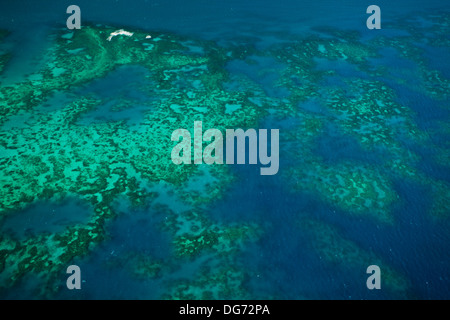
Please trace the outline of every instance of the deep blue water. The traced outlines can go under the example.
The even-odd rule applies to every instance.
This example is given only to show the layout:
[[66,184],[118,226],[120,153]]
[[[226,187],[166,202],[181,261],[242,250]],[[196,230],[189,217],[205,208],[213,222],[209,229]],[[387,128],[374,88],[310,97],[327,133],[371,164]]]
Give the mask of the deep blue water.
[[7,233],[11,233],[12,237],[21,240],[26,240],[28,237],[42,233],[56,233],[64,231],[67,226],[72,226],[81,223],[86,223],[93,213],[92,208],[85,204],[75,199],[68,198],[61,201],[55,202],[38,201],[17,213],[11,216],[6,217],[2,223],[1,230],[2,234]]
[[[291,154],[280,151],[280,171],[276,176],[259,176],[259,166],[237,165],[229,168],[238,179],[225,189],[223,198],[202,207],[208,218],[217,223],[257,223],[264,232],[264,236],[255,242],[245,245],[234,259],[247,275],[245,286],[253,299],[389,299],[394,298],[388,290],[371,291],[366,288],[366,270],[357,264],[348,266],[325,263],[312,245],[314,238],[297,226],[301,218],[310,218],[335,228],[342,236],[378,256],[412,283],[412,296],[421,299],[448,299],[450,295],[450,276],[448,270],[450,259],[450,222],[447,218],[437,222],[429,213],[433,201],[431,191],[417,181],[388,174],[400,199],[393,209],[394,225],[383,225],[373,219],[353,216],[309,190],[293,192],[282,172],[301,162],[301,144],[294,144],[300,153],[300,159],[289,158]],[[359,31],[363,40],[371,39],[374,33],[365,27],[367,3],[355,1],[322,1],[306,3],[297,0],[265,1],[204,1],[95,1],[77,0],[84,21],[152,30],[163,30],[190,37],[214,41],[224,47],[239,44],[250,44],[260,50],[306,34],[314,27],[325,26],[338,29]],[[159,299],[172,280],[197,278],[201,262],[179,259],[177,265],[170,265],[161,277],[143,280],[129,275],[134,260],[130,256],[142,254],[161,260],[170,258],[174,250],[170,234],[158,228],[164,216],[148,209],[132,210],[120,198],[115,204],[121,213],[105,225],[109,237],[87,256],[74,259],[83,271],[83,289],[79,292],[69,292],[64,286],[66,275],[62,269],[56,298],[71,299],[134,299]],[[0,79],[5,83],[18,81],[40,64],[35,58],[52,42],[44,36],[54,28],[64,28],[67,15],[65,11],[70,1],[18,1],[0,4],[0,28],[10,29],[14,56]],[[57,93],[38,110],[55,110],[72,95],[89,93],[105,102],[78,120],[80,125],[126,119],[129,125],[137,125],[149,106],[144,103],[160,99],[154,92],[145,92],[134,84],[144,81],[147,71],[137,66],[120,68],[104,77],[68,93]],[[401,58],[391,49],[379,50],[382,57],[368,60],[372,66],[389,65],[390,77],[382,80],[395,91],[398,101],[414,112],[413,119],[418,128],[429,133],[434,144],[448,147],[448,134],[441,131],[438,122],[449,123],[450,113],[448,100],[438,102],[392,79],[407,78],[414,73],[414,63]],[[88,220],[91,208],[72,202],[35,204],[0,221],[0,232],[22,239],[41,232],[58,233],[62,228]],[[314,140],[312,152],[329,165],[350,161],[377,166],[392,156],[381,147],[368,152],[350,134],[338,129],[332,121]],[[275,85],[279,72],[287,67],[269,57],[254,57],[256,65],[240,60],[230,62],[225,68],[233,75],[244,76],[259,84],[268,97],[278,99],[288,98],[289,90]],[[382,30],[374,32],[389,37],[408,35],[391,23],[400,15],[413,17],[417,12],[449,11],[449,4],[441,1],[383,1],[376,2],[382,8]],[[412,151],[422,157],[416,168],[429,177],[450,183],[450,168],[433,159],[437,152],[434,147],[407,140]],[[347,62],[320,59],[316,60],[316,70],[335,70],[337,75],[323,79],[324,84],[342,86],[342,78],[369,78],[368,74]],[[448,79],[450,70],[448,48],[425,48],[430,68],[436,68]],[[17,286],[11,289],[3,298],[18,299],[34,299],[32,288],[39,287],[39,280],[26,278]],[[298,109],[326,118],[331,116],[316,98],[298,104]],[[119,99],[128,100],[133,106],[117,113],[110,110]],[[286,122],[270,119],[264,122],[264,128],[289,128]],[[65,211],[60,221],[50,214],[52,210]],[[204,264],[214,268],[217,262],[206,257]],[[415,84],[418,79],[411,79],[407,84]],[[121,85],[124,79],[130,83],[125,87]]]

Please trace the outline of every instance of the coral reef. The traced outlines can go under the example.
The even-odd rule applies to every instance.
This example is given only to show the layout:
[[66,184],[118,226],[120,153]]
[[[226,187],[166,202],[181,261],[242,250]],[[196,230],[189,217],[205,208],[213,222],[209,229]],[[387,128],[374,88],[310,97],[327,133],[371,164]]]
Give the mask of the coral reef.
[[[12,116],[27,112],[30,116],[27,122],[0,132],[0,162],[2,173],[0,215],[7,216],[39,199],[54,201],[74,194],[93,206],[94,213],[90,223],[69,228],[61,234],[43,234],[23,242],[2,238],[2,270],[7,265],[12,285],[26,273],[33,271],[53,273],[67,263],[88,253],[94,246],[105,238],[104,222],[116,215],[111,205],[119,195],[126,195],[133,207],[147,207],[158,195],[145,189],[146,184],[167,182],[176,186],[188,181],[198,169],[194,167],[173,165],[167,150],[171,132],[179,127],[191,127],[194,117],[204,117],[197,111],[204,105],[210,115],[203,120],[211,127],[225,128],[251,125],[262,115],[257,106],[249,101],[247,92],[225,92],[219,87],[225,71],[207,72],[208,68],[219,69],[215,64],[223,65],[226,58],[219,48],[210,48],[211,54],[205,56],[186,53],[188,49],[180,44],[181,40],[172,35],[152,34],[152,40],[146,38],[147,33],[135,32],[131,38],[118,36],[106,41],[111,29],[90,26],[68,36],[60,37],[50,52],[47,66],[28,80],[10,87],[2,87],[2,123]],[[86,124],[79,123],[80,116],[98,108],[102,101],[92,96],[73,97],[72,102],[50,113],[40,107],[55,90],[70,90],[101,76],[124,64],[140,64],[150,69],[163,100],[156,110],[151,104],[140,126],[146,130],[138,133],[121,121]],[[174,238],[180,256],[199,252],[207,246],[226,253],[232,247],[230,243],[247,230],[245,225],[229,229],[204,223],[204,217],[200,221],[200,233],[188,234]],[[231,182],[223,168],[207,168],[212,181],[222,181],[204,186],[211,189],[205,202],[221,196],[220,189]],[[242,107],[230,117],[222,112],[227,104],[238,104]],[[195,82],[191,91],[178,91],[180,79]],[[195,239],[195,246],[187,244],[188,239]],[[150,51],[147,41],[153,41]],[[189,202],[186,194],[181,198]]]
[[170,284],[171,289],[170,293],[165,294],[162,298],[172,300],[206,300],[229,299],[248,299],[252,296],[244,289],[243,284],[245,281],[245,275],[243,271],[232,267],[218,267],[217,270],[213,271],[209,268],[205,268],[199,272],[199,276],[196,280],[190,281],[175,281]]
[[289,170],[286,174],[293,178],[296,183],[294,187],[298,190],[314,190],[331,203],[341,209],[357,215],[368,215],[372,216],[378,220],[387,223],[393,223],[390,206],[398,197],[387,179],[381,174],[372,169],[354,165],[350,163],[332,167],[315,162],[310,164],[312,170],[296,169]]
[[[68,197],[75,197],[90,205],[92,212],[88,221],[55,233],[41,233],[20,241],[4,234],[0,238],[0,295],[19,283],[29,274],[38,274],[46,285],[40,294],[51,297],[57,295],[58,287],[50,287],[60,271],[70,263],[87,255],[109,239],[108,223],[121,213],[116,202],[125,198],[129,209],[139,210],[161,218],[160,230],[170,235],[171,252],[168,259],[156,259],[151,254],[132,251],[124,258],[110,262],[121,264],[134,278],[160,280],[163,274],[182,272],[184,263],[195,265],[192,277],[170,277],[164,299],[245,299],[253,296],[245,288],[246,270],[234,260],[248,242],[254,242],[265,235],[262,225],[253,221],[221,222],[210,218],[214,205],[239,182],[236,172],[224,165],[174,165],[170,157],[171,133],[178,128],[192,129],[193,121],[202,121],[204,128],[256,128],[265,123],[281,128],[282,179],[294,197],[303,191],[314,195],[343,212],[375,224],[395,225],[394,207],[402,198],[395,186],[396,181],[411,181],[427,188],[432,199],[428,214],[438,220],[447,219],[450,212],[450,185],[446,178],[430,177],[421,166],[423,157],[414,146],[425,145],[435,150],[434,161],[447,168],[449,144],[437,145],[432,134],[448,135],[448,124],[443,120],[434,131],[418,125],[418,115],[398,88],[406,88],[424,97],[444,110],[448,110],[449,79],[426,60],[426,50],[415,44],[422,39],[430,46],[448,48],[448,13],[423,17],[434,23],[425,28],[402,22],[397,27],[406,30],[410,35],[363,39],[358,32],[317,27],[305,36],[286,35],[284,40],[262,51],[249,44],[224,47],[215,42],[184,37],[169,33],[88,25],[77,31],[59,31],[52,46],[42,55],[46,57],[43,68],[28,75],[24,81],[0,86],[0,221],[40,200],[57,203]],[[301,222],[302,229],[310,235],[311,245],[328,263],[361,268],[374,263],[383,267],[385,283],[395,297],[408,297],[412,285],[400,271],[388,265],[384,257],[363,249],[330,224],[308,219]],[[100,94],[86,90],[93,82],[131,66],[143,67],[145,81],[133,83],[142,99],[131,100],[112,91],[108,101]],[[354,150],[371,156],[370,161],[361,155],[341,155],[331,162],[323,158],[317,145],[326,138],[344,137],[356,145]],[[89,121],[85,118],[108,107],[112,113],[132,112],[135,100],[139,102],[142,113],[135,127],[120,117],[113,121]],[[394,51],[394,59],[415,67],[391,70],[379,64]],[[234,60],[259,70],[255,75],[230,72],[228,68]],[[12,53],[0,51],[1,74]],[[263,74],[270,74],[272,92],[268,92]],[[56,108],[51,101],[63,93],[63,103]],[[0,43],[8,33],[0,30]]]

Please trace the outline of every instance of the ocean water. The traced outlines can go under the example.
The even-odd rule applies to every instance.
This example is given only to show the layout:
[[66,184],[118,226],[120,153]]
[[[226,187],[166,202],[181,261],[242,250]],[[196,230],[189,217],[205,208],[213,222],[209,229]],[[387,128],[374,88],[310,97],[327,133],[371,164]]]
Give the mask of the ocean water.
[[[440,1],[377,1],[381,11],[381,30],[369,30],[366,25],[368,5],[354,0],[305,2],[296,0],[266,1],[76,1],[16,1],[0,5],[0,299],[281,299],[450,299],[450,99],[449,57],[450,4]],[[279,170],[273,175],[261,175],[261,162],[250,164],[247,148],[246,164],[173,164],[170,153],[177,143],[170,135],[179,127],[194,133],[194,121],[203,121],[203,129],[257,129],[279,130],[279,141],[269,140],[268,149],[279,143]],[[67,6],[75,4],[81,8],[81,30],[66,30]],[[81,267],[81,290],[69,290],[66,284],[70,264]],[[380,266],[381,289],[369,289],[366,284],[370,264]],[[114,31],[123,29],[134,34],[106,38]]]

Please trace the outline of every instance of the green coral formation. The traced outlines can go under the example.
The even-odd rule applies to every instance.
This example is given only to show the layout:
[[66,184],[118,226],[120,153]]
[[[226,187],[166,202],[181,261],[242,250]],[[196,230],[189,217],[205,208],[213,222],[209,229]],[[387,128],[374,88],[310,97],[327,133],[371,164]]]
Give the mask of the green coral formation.
[[[200,169],[193,166],[177,166],[173,164],[167,151],[167,142],[172,132],[179,127],[191,128],[194,120],[203,120],[206,127],[222,128],[251,126],[263,115],[263,111],[248,98],[258,95],[258,91],[223,91],[220,84],[228,76],[222,67],[229,58],[220,48],[211,48],[207,55],[194,54],[181,44],[181,39],[172,35],[152,33],[152,40],[147,39],[148,33],[136,31],[132,37],[117,36],[108,41],[108,36],[114,29],[90,26],[72,34],[60,37],[49,53],[45,69],[30,76],[30,80],[0,89],[3,125],[10,118],[25,112],[30,116],[24,125],[13,125],[0,133],[0,162],[2,173],[0,215],[5,217],[39,199],[59,200],[69,195],[75,195],[91,204],[94,209],[93,219],[86,224],[68,228],[65,232],[53,235],[45,234],[21,242],[11,239],[2,239],[2,268],[7,265],[12,285],[24,275],[32,271],[51,273],[76,258],[83,256],[105,238],[104,223],[116,215],[111,206],[120,194],[126,196],[133,207],[146,208],[158,195],[147,190],[152,183],[167,182],[182,191],[182,183],[195,183],[191,177]],[[55,90],[68,90],[86,83],[126,64],[138,64],[152,71],[148,87],[152,80],[162,98],[161,103],[148,102],[148,110],[141,123],[142,132],[137,132],[126,125],[124,121],[84,124],[79,121],[82,115],[97,109],[103,102],[92,96],[72,97],[72,102],[51,113],[37,107],[45,102]],[[179,256],[198,253],[209,247],[221,254],[232,251],[239,239],[248,237],[246,226],[226,228],[205,223],[205,217],[192,222],[198,224],[199,231],[175,236],[174,243]],[[224,167],[212,168],[200,171],[209,174],[212,182],[202,188],[211,188],[205,203],[222,196],[221,190],[231,183],[232,178]],[[242,106],[230,115],[223,112],[228,104]],[[196,197],[183,195],[180,199],[194,204]],[[180,80],[191,83],[187,90],[185,84],[179,84]],[[195,245],[189,245],[188,240],[193,238]],[[13,248],[5,249],[12,242]],[[202,106],[207,113],[201,114]],[[185,90],[177,90],[181,85]]]
[[234,299],[251,299],[250,295],[243,286],[245,279],[245,275],[243,271],[232,267],[219,267],[217,271],[212,272],[208,267],[199,272],[199,276],[196,280],[190,281],[176,281],[170,284],[171,292],[164,295],[162,299],[179,300],[211,300]]
[[[41,239],[30,239],[28,243],[16,245],[14,251],[8,251],[9,262],[17,261],[17,268],[11,267],[15,280],[32,268],[39,271],[46,267],[59,265],[87,252],[91,243],[101,241],[104,212],[117,194],[126,193],[134,205],[143,205],[148,194],[139,187],[136,177],[142,178],[135,170],[141,167],[128,161],[135,155],[136,162],[147,155],[147,166],[141,175],[155,181],[164,180],[168,176],[180,178],[174,165],[166,158],[166,163],[156,160],[162,152],[148,150],[153,141],[134,136],[122,123],[107,123],[89,126],[77,125],[79,115],[96,107],[100,102],[94,99],[83,97],[51,114],[33,110],[39,104],[55,89],[63,89],[89,81],[123,64],[144,62],[161,77],[162,70],[173,69],[189,64],[193,65],[205,62],[205,58],[178,54],[178,58],[170,51],[182,49],[171,39],[160,40],[154,47],[154,53],[145,52],[142,42],[129,40],[126,45],[121,37],[113,38],[111,42],[106,41],[108,31],[90,27],[76,33],[68,41],[63,38],[57,43],[48,67],[40,73],[41,79],[28,81],[12,87],[2,87],[2,121],[25,109],[32,114],[34,119],[31,125],[2,132],[1,136],[2,198],[0,213],[5,215],[39,198],[60,198],[70,193],[77,194],[93,204],[97,215],[92,225],[68,230],[63,234],[54,235]],[[64,251],[60,256],[53,256],[47,252],[37,255],[32,259],[27,254],[29,248],[36,248],[36,243],[46,243],[57,252]],[[153,128],[153,138],[165,139],[173,128],[167,127],[163,133]],[[56,68],[67,70],[56,75],[51,70]],[[165,148],[164,141],[153,144]],[[82,49],[68,55],[67,51]],[[152,117],[164,116],[158,113]],[[29,177],[25,181],[19,177]]]
[[148,254],[143,253],[138,251],[129,251],[116,256],[111,256],[105,264],[107,268],[118,268],[127,270],[131,274],[133,278],[139,281],[144,281],[150,279],[156,279],[160,278],[164,270],[163,270],[167,265],[167,261],[163,261],[155,258]]
[[[326,101],[328,109],[340,119],[339,124],[345,131],[354,135],[360,140],[360,143],[368,149],[381,145],[385,147],[393,149],[397,148],[397,137],[408,136],[413,136],[416,140],[424,138],[420,131],[411,120],[412,116],[406,107],[395,102],[395,96],[392,89],[388,89],[382,82],[357,79],[344,80],[350,86],[349,90],[341,89],[333,90],[329,92],[330,98]],[[396,126],[388,125],[391,123],[396,123]]]
[[[164,216],[162,228],[171,234],[173,239],[174,260],[167,262],[167,265],[173,265],[177,261],[187,261],[199,265],[194,274],[193,279],[179,279],[168,282],[166,291],[162,299],[191,299],[195,300],[204,299],[242,299],[250,297],[245,287],[245,271],[236,267],[235,257],[238,256],[245,244],[256,241],[262,237],[263,231],[260,226],[254,223],[224,224],[217,224],[208,219],[207,214],[201,211],[188,211],[176,213],[164,206],[158,209],[159,214]],[[204,256],[209,258],[205,261]]]
[[394,223],[390,212],[390,206],[398,197],[394,191],[388,179],[374,170],[350,164],[342,164],[339,166],[330,167],[316,162],[309,165],[316,170],[307,171],[306,174],[303,170],[295,169],[289,170],[286,174],[294,178],[296,182],[295,188],[298,190],[303,190],[307,189],[316,191],[329,202],[343,210],[359,215],[370,215],[379,221],[387,223]]
[[[60,190],[72,191],[83,194],[94,194],[101,190],[112,190],[115,179],[120,185],[125,172],[154,181],[169,181],[173,183],[184,180],[195,168],[177,167],[172,164],[169,156],[160,158],[168,152],[154,150],[159,146],[166,148],[166,139],[175,128],[192,126],[192,119],[197,113],[194,107],[206,106],[212,110],[207,111],[218,116],[210,126],[219,124],[225,127],[225,123],[232,123],[237,126],[249,125],[258,118],[257,108],[248,101],[245,93],[233,93],[225,92],[217,88],[216,94],[202,95],[200,90],[196,92],[197,98],[191,96],[188,100],[185,93],[173,95],[157,110],[147,114],[142,126],[150,129],[138,136],[122,123],[111,123],[86,126],[76,124],[79,115],[96,107],[101,102],[84,97],[50,115],[29,110],[38,120],[33,126],[2,133],[3,154],[9,157],[3,160],[29,162],[30,177],[38,177],[37,187],[24,186],[17,192],[9,194],[13,198],[2,203],[3,209],[13,206],[21,195],[27,199],[40,196],[39,187],[45,184],[47,188],[56,180],[64,179],[67,186],[60,186]],[[9,99],[4,99],[5,120],[11,113],[18,112],[22,108],[30,108],[43,101],[41,97],[48,95],[54,88],[63,89],[91,80],[123,64],[141,64],[151,68],[160,84],[171,83],[163,74],[169,70],[174,72],[187,65],[194,66],[201,64],[205,67],[213,63],[204,57],[196,57],[191,54],[182,56],[179,51],[183,49],[173,38],[160,36],[151,53],[144,51],[142,41],[116,36],[110,42],[105,39],[110,31],[88,27],[76,33],[68,40],[60,40],[54,53],[54,68],[70,68],[67,72],[71,77],[64,76],[54,77],[48,69],[42,71],[43,79],[20,84],[14,88],[3,88]],[[224,103],[243,103],[242,112],[229,120],[220,116]],[[12,183],[14,178],[11,168],[15,167],[14,163],[9,162],[7,175],[11,182],[2,186],[6,195],[10,188],[17,189]],[[63,54],[65,51],[79,49],[79,45],[84,49],[75,54]],[[201,81],[210,86],[212,81],[204,74]],[[103,177],[92,183],[81,183],[94,177]],[[133,37],[145,40],[145,34],[135,33]],[[45,172],[50,170],[52,181],[48,181]],[[181,109],[170,108],[178,103]],[[32,89],[33,85],[39,85],[38,91]],[[55,146],[59,149],[56,153],[50,146]],[[49,150],[49,155],[43,154],[43,150]],[[89,60],[88,56],[97,58]],[[49,142],[42,146],[43,141]]]
[[386,48],[388,47],[393,48],[397,51],[399,55],[406,59],[413,61],[417,69],[415,73],[413,73],[414,80],[420,81],[420,85],[418,86],[403,79],[394,78],[396,81],[404,85],[411,86],[414,90],[425,93],[434,99],[443,101],[449,99],[448,94],[450,87],[450,80],[445,77],[437,70],[430,69],[422,57],[423,54],[419,48],[413,44],[415,38],[411,38],[398,39],[391,39],[381,38],[377,39],[375,43],[377,46]]
[[[421,50],[412,43],[420,37],[394,37],[390,38],[376,37],[362,45],[358,33],[317,27],[316,31],[332,36],[332,40],[310,37],[300,40],[296,45],[287,45],[271,52],[279,61],[287,65],[279,84],[291,90],[288,106],[275,111],[278,115],[289,116],[297,126],[285,133],[284,152],[290,158],[299,159],[295,166],[287,169],[284,173],[293,190],[314,192],[345,211],[355,214],[367,214],[387,223],[394,223],[392,212],[393,206],[399,199],[391,183],[397,179],[411,178],[415,181],[430,187],[435,200],[430,212],[435,216],[444,217],[448,209],[444,204],[449,190],[446,183],[429,177],[416,168],[422,159],[407,146],[412,142],[417,144],[430,145],[439,149],[432,141],[430,133],[420,129],[416,124],[416,115],[410,108],[403,104],[392,88],[379,78],[400,80],[405,78],[393,78],[390,70],[374,69],[369,61],[382,57],[381,52],[386,47],[395,48],[403,58],[413,61],[417,66],[417,74],[411,75],[416,77],[421,87],[435,89],[423,92],[438,103],[446,98],[444,93],[448,92],[448,80],[429,68]],[[349,135],[357,139],[359,144],[365,152],[383,152],[389,156],[382,156],[380,166],[384,172],[361,163],[347,161],[335,164],[325,163],[315,153],[313,145],[324,133],[330,124],[337,127],[337,134]],[[337,76],[336,71],[317,69],[319,59],[345,61],[367,74],[367,78],[342,78],[342,85],[326,85],[324,89],[317,84],[325,83],[327,78]],[[301,108],[304,103],[317,103],[317,110],[312,112]],[[443,38],[442,30],[433,30],[437,38]],[[416,82],[410,81],[405,85],[412,86]],[[434,17],[440,21],[443,17]]]
[[2,120],[23,110],[30,110],[42,102],[44,98],[54,90],[66,90],[70,88],[87,82],[102,76],[122,65],[131,64],[141,64],[152,70],[161,87],[167,86],[169,82],[165,74],[169,70],[175,71],[187,66],[208,65],[209,62],[207,58],[190,54],[180,54],[180,50],[186,49],[179,45],[176,38],[160,34],[154,34],[159,41],[154,42],[152,51],[146,50],[146,33],[136,31],[132,37],[117,36],[108,41],[108,36],[114,29],[85,26],[83,29],[75,31],[69,40],[65,37],[60,37],[52,48],[46,53],[47,61],[46,66],[43,70],[32,76],[30,80],[13,87],[3,87],[0,93],[2,100]]
[[440,71],[430,68],[428,61],[424,56],[424,49],[416,44],[421,43],[436,48],[448,48],[450,44],[447,36],[448,32],[449,15],[446,13],[437,12],[432,14],[421,15],[420,19],[427,21],[428,27],[421,24],[409,23],[405,24],[400,20],[397,25],[399,29],[405,29],[409,32],[408,36],[397,37],[393,38],[377,37],[374,41],[374,45],[385,48],[388,47],[395,49],[400,56],[411,61],[415,64],[417,70],[412,74],[413,79],[419,81],[421,85],[414,85],[415,81],[408,81],[404,79],[395,79],[399,82],[412,88],[418,92],[422,92],[433,99],[444,102],[448,101],[450,88],[450,80],[443,75]]
[[217,226],[211,226],[199,233],[193,232],[188,233],[175,238],[174,244],[177,256],[194,256],[205,250],[210,249],[220,253],[222,255],[234,249],[235,242],[246,238],[255,233],[256,232],[249,227],[240,225],[233,227],[220,228]]
[[[22,241],[15,240],[5,236],[0,239],[1,264],[3,273],[8,277],[8,281],[0,281],[0,292],[12,286],[26,274],[33,272],[39,272],[45,276],[47,283],[54,279],[62,269],[63,269],[76,257],[80,257],[85,255],[98,243],[104,240],[105,234],[103,228],[103,223],[106,218],[111,218],[112,211],[108,208],[98,206],[89,222],[85,225],[67,228],[64,232],[57,234],[51,234],[45,233],[35,237]],[[57,288],[54,288],[56,293]]]
[[200,210],[180,212],[176,213],[166,207],[157,209],[162,214],[164,214],[164,221],[161,228],[171,233],[174,239],[173,243],[175,253],[177,257],[186,257],[195,258],[201,253],[207,252],[217,254],[220,256],[228,256],[238,250],[244,241],[254,241],[261,236],[261,232],[256,224],[249,223],[245,224],[241,223],[237,225],[225,225],[213,223],[208,219],[206,213]]
[[160,273],[164,266],[162,263],[150,258],[147,256],[142,256],[134,254],[130,262],[133,266],[133,275],[139,279],[158,278]]

